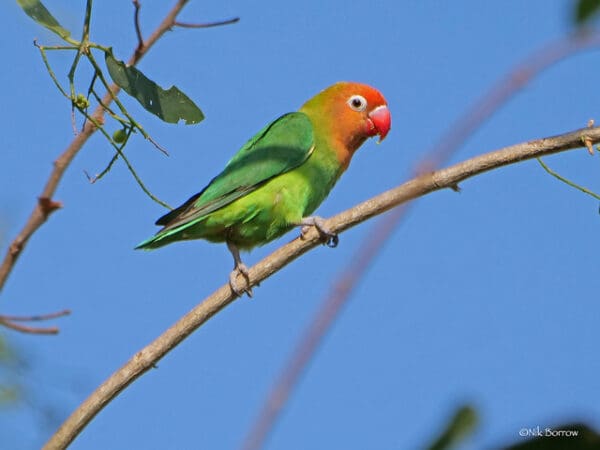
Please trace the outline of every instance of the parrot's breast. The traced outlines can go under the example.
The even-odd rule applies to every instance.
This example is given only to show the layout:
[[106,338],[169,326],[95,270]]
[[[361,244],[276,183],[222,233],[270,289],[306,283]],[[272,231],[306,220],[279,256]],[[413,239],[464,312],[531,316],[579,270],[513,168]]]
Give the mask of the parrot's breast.
[[299,225],[303,218],[313,213],[327,196],[339,176],[337,168],[321,164],[319,160],[311,161],[312,156],[305,164],[291,171],[273,178],[249,194],[212,213],[204,220],[188,231],[197,235],[201,234],[204,239],[221,242],[227,240],[233,243],[241,249],[247,250],[274,240]]

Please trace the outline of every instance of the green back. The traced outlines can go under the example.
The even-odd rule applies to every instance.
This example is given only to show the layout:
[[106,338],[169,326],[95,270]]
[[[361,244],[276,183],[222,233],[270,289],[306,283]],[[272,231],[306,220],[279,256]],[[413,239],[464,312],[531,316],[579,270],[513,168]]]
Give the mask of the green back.
[[223,171],[218,175],[199,193],[193,196],[184,204],[159,219],[155,224],[166,226],[161,232],[175,229],[185,224],[190,225],[256,189],[270,179],[297,167],[307,160],[314,149],[313,127],[307,115],[299,111],[283,115],[266,126],[246,143],[228,163]]

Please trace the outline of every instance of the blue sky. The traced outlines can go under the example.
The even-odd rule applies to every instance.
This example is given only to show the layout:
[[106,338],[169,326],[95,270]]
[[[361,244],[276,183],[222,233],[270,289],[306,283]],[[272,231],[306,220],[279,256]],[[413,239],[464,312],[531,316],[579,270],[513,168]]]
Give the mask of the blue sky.
[[[521,427],[551,427],[563,421],[582,420],[600,428],[600,360],[597,356],[600,278],[596,276],[599,216],[598,202],[550,178],[534,160],[465,181],[462,192],[439,191],[420,200],[387,244],[313,360],[268,443],[267,449],[345,448],[415,448],[426,443],[457,405],[471,401],[481,413],[481,426],[465,448],[493,447],[518,440]],[[374,85],[385,94],[392,112],[393,128],[383,145],[365,144],[318,214],[327,217],[400,183],[440,135],[502,75],[536,49],[569,33],[572,1],[466,1],[280,2],[190,2],[180,20],[198,22],[241,16],[239,24],[214,30],[175,30],[164,37],[138,67],[164,87],[176,84],[202,107],[207,119],[197,126],[165,125],[128,100],[127,104],[146,130],[172,154],[167,159],[139,136],[128,144],[127,153],[151,191],[174,205],[200,190],[249,137],[275,117],[298,108],[304,101],[336,80],[356,80]],[[72,164],[55,197],[66,205],[34,236],[2,293],[2,313],[27,315],[71,308],[73,315],[58,322],[62,333],[54,338],[5,333],[31,366],[24,375],[31,396],[22,407],[2,411],[2,440],[15,449],[37,448],[53,431],[32,411],[51,406],[61,420],[117,368],[226,280],[232,263],[226,247],[199,241],[173,245],[152,253],[132,251],[136,244],[156,231],[152,222],[165,211],[142,193],[121,163],[103,181],[90,186],[82,171],[99,172],[113,154],[105,141],[95,135]],[[253,300],[241,299],[211,320],[103,410],[74,443],[72,449],[238,448],[271,384],[332,284],[373,229],[373,220],[343,234],[338,249],[317,248],[260,285]],[[32,40],[55,44],[56,39],[25,16],[14,3],[2,4],[0,24],[4,31],[2,85],[3,149],[0,167],[0,236],[3,249],[24,223],[56,157],[71,140],[70,108],[49,80]],[[581,128],[597,113],[598,50],[572,57],[545,72],[497,112],[452,158],[456,162],[503,146]],[[95,2],[91,39],[113,47],[118,58],[127,59],[135,43],[130,4]],[[545,159],[555,170],[599,192],[598,159],[581,149]],[[84,7],[64,0],[46,3],[62,24],[77,34]],[[142,27],[147,36],[170,6],[143,2]],[[250,265],[297,235],[293,233],[244,257]],[[54,56],[58,76],[67,74],[69,60]]]

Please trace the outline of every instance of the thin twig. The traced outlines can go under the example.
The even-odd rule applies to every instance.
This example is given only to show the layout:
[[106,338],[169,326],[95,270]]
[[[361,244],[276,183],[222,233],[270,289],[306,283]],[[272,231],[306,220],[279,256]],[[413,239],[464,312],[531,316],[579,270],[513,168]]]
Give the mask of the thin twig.
[[[103,135],[110,143],[124,162],[132,176],[133,176],[138,185],[148,197],[160,205],[170,210],[174,209],[168,204],[157,197],[149,190],[135,170],[133,166],[125,155],[123,151],[126,142],[121,143],[120,145],[115,142],[95,116],[90,116],[84,109],[78,108],[80,113]],[[109,167],[102,173],[102,177],[109,170],[112,165],[109,162]],[[100,178],[96,176],[94,182]]]
[[142,50],[144,45],[144,41],[141,29],[139,17],[140,15],[141,3],[137,0],[133,0],[134,10],[134,26],[138,42],[135,52],[135,54],[139,54]]
[[115,153],[103,170],[99,173],[93,176],[91,176],[87,170],[84,170],[84,173],[90,184],[94,184],[97,181],[101,180],[112,168],[114,164],[118,159],[119,157],[119,153]]
[[64,310],[56,312],[41,315],[27,316],[22,316],[0,315],[0,324],[8,328],[21,332],[31,334],[56,334],[60,331],[58,327],[34,327],[23,325],[17,322],[24,322],[45,321],[65,316],[70,314],[71,310]]
[[[45,211],[37,202],[26,223],[12,242],[0,266],[0,292],[8,278],[27,243],[30,238],[48,218],[49,212]],[[54,167],[39,198],[49,199],[53,197],[60,182],[67,168],[89,138],[96,130],[95,126],[88,122],[84,126],[82,130],[71,142],[54,163]],[[161,23],[144,43],[140,52],[135,52],[126,64],[131,65],[136,65],[163,34],[172,29],[178,15],[189,0],[178,0]],[[105,110],[99,105],[91,116],[102,119]],[[110,92],[104,96],[103,103],[109,105],[113,99]],[[110,91],[115,94],[120,90],[118,86],[112,85]]]
[[82,37],[78,47],[78,50],[68,73],[68,77],[72,102],[75,102],[76,94],[74,82],[76,70],[79,64],[80,59],[82,54],[89,54],[88,44],[89,38],[91,14],[93,0],[86,0],[86,7],[84,17],[84,21],[82,29]]
[[[90,95],[94,96],[99,105],[103,105],[101,99],[95,91],[94,87],[97,80],[98,76],[96,72],[94,72],[91,79],[88,88],[86,98],[89,106],[89,101]],[[87,122],[87,119],[84,115],[83,122],[81,127],[82,131]],[[108,104],[104,107],[105,113],[108,111],[110,115],[112,111],[108,108]],[[73,122],[75,122],[74,113],[73,111]],[[88,111],[86,107],[86,115]],[[75,123],[74,126],[75,128]]]
[[[578,130],[558,136],[526,142],[478,156],[444,169],[418,176],[399,186],[362,203],[327,220],[324,225],[333,232],[340,233],[368,219],[414,199],[435,191],[452,187],[464,180],[494,169],[526,160],[580,147],[583,133],[594,143],[600,142],[600,128]],[[156,365],[158,361],[199,327],[237,298],[228,284],[225,284],[190,311],[150,344],[138,352],[94,391],[71,415],[48,441],[44,448],[53,450],[66,448],[96,415],[114,398],[129,385],[147,371]],[[256,285],[308,251],[320,244],[321,239],[317,230],[311,230],[302,238],[298,238],[276,250],[249,270],[250,287]],[[245,275],[239,276],[238,283],[245,282]]]
[[11,321],[18,322],[43,321],[49,320],[69,315],[71,314],[71,311],[67,309],[59,311],[40,315],[26,316],[18,316],[4,315],[0,315],[1,318]]
[[600,195],[597,194],[590,190],[571,181],[554,171],[545,164],[541,158],[537,158],[537,160],[547,173],[551,175],[566,184],[584,193],[589,195],[598,200],[600,200]]
[[[49,75],[61,94],[67,98],[71,99],[71,97],[63,88],[59,82],[50,65],[45,52],[46,47],[41,45],[34,39],[34,46],[39,50],[44,64]],[[72,48],[75,49],[77,48]]]
[[55,335],[60,331],[57,327],[32,327],[16,323],[5,318],[0,315],[0,325],[17,331],[29,334],[44,335],[48,335],[50,334]]
[[207,28],[220,26],[232,24],[237,23],[240,19],[239,17],[235,17],[230,19],[212,22],[195,24],[193,23],[185,23],[176,21],[173,26],[184,28]]
[[124,147],[133,131],[133,128],[128,128],[126,136],[124,140],[121,144],[119,148],[120,150],[116,153],[113,156],[105,168],[98,174],[92,177],[88,173],[84,171],[85,174],[91,184],[93,184],[103,178],[111,169],[114,164],[118,159],[119,155],[122,154],[122,150]]
[[134,26],[136,34],[138,41],[138,47],[142,47],[144,42],[143,36],[141,31],[141,27],[139,17],[141,6],[140,2],[137,0],[133,0],[134,10]]
[[[315,353],[321,341],[350,298],[354,289],[364,277],[369,267],[410,208],[411,204],[396,209],[380,220],[375,231],[360,247],[352,261],[334,284],[308,327],[303,334],[298,345],[268,395],[243,445],[244,450],[256,450],[261,448],[303,371]],[[473,132],[485,122],[488,118],[538,74],[558,61],[588,47],[600,45],[600,33],[582,35],[573,35],[551,44],[529,56],[522,63],[512,70],[465,113],[425,154],[425,158],[417,163],[414,174],[423,173],[434,170],[449,159]],[[458,191],[458,183],[449,187]],[[585,134],[582,134],[582,142],[587,144]],[[588,127],[593,126],[593,122],[588,123]]]
[[[102,99],[92,86],[90,93],[94,98],[100,106],[101,105],[104,109],[106,114],[107,114],[116,121],[120,123],[125,126],[130,126],[130,122],[126,119],[121,117],[117,114],[106,104],[104,104]],[[97,74],[94,74],[94,77],[97,77]]]
[[[146,134],[145,138],[157,149],[166,156],[170,156],[168,151],[154,140],[149,134]],[[138,129],[140,129],[139,125],[135,127]]]
[[[79,47],[70,45],[66,46],[62,46],[56,45],[58,46],[51,46],[45,45],[43,46],[44,50],[51,50],[49,51],[56,50],[68,50],[79,51]],[[34,46],[39,47],[38,43],[37,45],[37,40],[34,40]]]

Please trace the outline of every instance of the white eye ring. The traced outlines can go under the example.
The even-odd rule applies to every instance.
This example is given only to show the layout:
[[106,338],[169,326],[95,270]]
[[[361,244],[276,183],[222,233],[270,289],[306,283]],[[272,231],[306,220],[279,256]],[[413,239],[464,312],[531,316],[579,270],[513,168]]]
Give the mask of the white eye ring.
[[353,95],[348,99],[347,103],[352,110],[360,112],[365,110],[367,106],[367,102],[365,98],[363,96],[359,95]]

